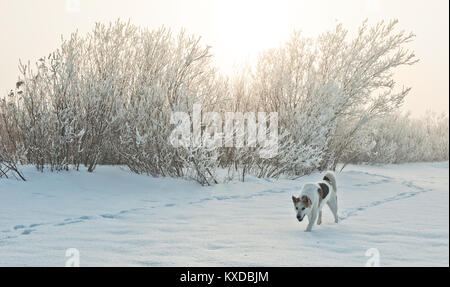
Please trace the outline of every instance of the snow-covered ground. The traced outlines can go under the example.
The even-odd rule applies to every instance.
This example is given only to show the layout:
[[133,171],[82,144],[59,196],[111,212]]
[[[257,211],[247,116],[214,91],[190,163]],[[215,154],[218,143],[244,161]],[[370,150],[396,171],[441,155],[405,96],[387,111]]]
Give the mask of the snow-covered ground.
[[324,211],[323,225],[314,227],[311,233],[304,232],[306,222],[299,223],[296,219],[290,196],[298,193],[302,183],[319,180],[322,174],[316,174],[296,180],[269,180],[250,178],[247,183],[235,182],[202,188],[194,182],[165,178],[153,178],[133,174],[120,167],[100,167],[92,174],[85,172],[38,173],[31,167],[24,168],[28,182],[0,179],[0,266],[64,266],[66,248],[79,249],[81,266],[257,266],[364,266],[369,258],[365,256],[366,249],[375,248],[379,251],[380,266],[449,266],[449,169],[448,162],[377,166],[350,166],[337,175],[340,223],[336,225],[328,209]]

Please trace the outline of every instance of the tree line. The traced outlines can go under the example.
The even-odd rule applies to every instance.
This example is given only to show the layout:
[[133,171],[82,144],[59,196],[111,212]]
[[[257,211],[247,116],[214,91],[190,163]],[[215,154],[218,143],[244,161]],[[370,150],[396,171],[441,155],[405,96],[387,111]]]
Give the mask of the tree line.
[[[244,181],[248,173],[260,177],[300,176],[317,170],[334,169],[341,163],[397,163],[411,161],[448,160],[448,115],[432,115],[422,119],[412,119],[407,115],[401,115],[398,111],[411,88],[398,89],[392,75],[398,67],[412,65],[419,60],[405,45],[414,39],[414,34],[396,29],[397,21],[381,22],[371,27],[364,21],[353,38],[341,24],[313,39],[296,32],[282,46],[262,52],[255,66],[245,68],[229,77],[222,75],[213,65],[209,46],[203,44],[199,38],[182,31],[176,35],[166,28],[147,30],[119,20],[109,24],[96,24],[93,31],[83,36],[77,33],[62,41],[59,49],[33,63],[19,63],[19,79],[14,89],[0,100],[0,177],[15,176],[25,180],[20,171],[20,164],[31,164],[41,171],[45,168],[58,171],[85,166],[90,173],[100,164],[126,165],[134,172],[147,175],[191,178],[204,185],[219,183],[218,170],[226,170],[228,179],[237,177]],[[174,126],[170,116],[175,112],[183,112],[193,117],[193,107],[196,103],[202,107],[201,116],[213,111],[220,113],[276,112],[278,116],[278,153],[270,158],[258,156],[264,147],[259,144],[237,148],[225,146],[194,146],[176,147],[168,142]],[[234,128],[233,133],[248,136],[248,129]],[[203,125],[201,131],[208,134],[208,127]]]

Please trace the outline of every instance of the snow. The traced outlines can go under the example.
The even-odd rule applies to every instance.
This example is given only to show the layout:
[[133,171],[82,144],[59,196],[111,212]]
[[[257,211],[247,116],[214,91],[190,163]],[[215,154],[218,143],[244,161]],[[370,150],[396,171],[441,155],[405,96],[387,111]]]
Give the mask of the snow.
[[122,167],[99,166],[93,173],[75,171],[54,173],[49,172],[39,173],[32,167],[23,167],[27,182],[0,178],[0,266],[64,266],[67,259],[64,254],[69,247],[80,250],[80,266],[364,266],[369,258],[364,255],[370,247],[379,250],[380,266],[449,266],[449,187],[448,162],[375,166],[349,166],[337,175],[340,223],[335,225],[331,212],[325,206],[322,226],[313,226],[312,232],[304,232],[307,222],[299,223],[296,219],[290,195],[298,195],[302,183],[319,180],[323,174],[317,173],[294,180],[281,179],[276,181],[249,177],[246,183],[232,182],[204,188],[194,182],[177,179],[148,177],[134,174]]

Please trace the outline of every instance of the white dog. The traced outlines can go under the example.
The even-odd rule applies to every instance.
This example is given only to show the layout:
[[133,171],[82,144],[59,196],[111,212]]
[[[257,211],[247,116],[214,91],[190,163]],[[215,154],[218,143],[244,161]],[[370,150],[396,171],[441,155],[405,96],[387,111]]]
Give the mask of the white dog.
[[338,216],[337,193],[336,180],[334,174],[330,171],[328,171],[323,178],[323,181],[316,183],[309,183],[304,185],[301,191],[300,197],[292,196],[298,221],[301,222],[306,215],[308,216],[309,222],[305,231],[310,231],[316,220],[318,225],[320,225],[322,221],[322,208],[327,203],[334,216],[336,224],[338,221]]

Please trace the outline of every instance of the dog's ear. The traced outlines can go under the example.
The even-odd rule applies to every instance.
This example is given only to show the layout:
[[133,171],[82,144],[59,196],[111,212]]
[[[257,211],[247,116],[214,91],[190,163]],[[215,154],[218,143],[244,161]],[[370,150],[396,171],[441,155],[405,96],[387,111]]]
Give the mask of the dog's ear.
[[292,196],[292,199],[294,203],[296,203],[300,201],[300,199],[294,196]]

